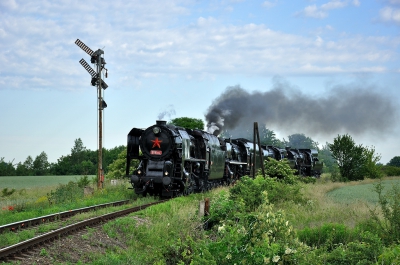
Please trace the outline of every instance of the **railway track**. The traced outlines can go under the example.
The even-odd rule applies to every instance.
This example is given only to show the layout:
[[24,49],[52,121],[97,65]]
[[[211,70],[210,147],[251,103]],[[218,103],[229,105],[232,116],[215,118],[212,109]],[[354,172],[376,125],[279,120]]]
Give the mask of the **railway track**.
[[129,199],[119,201],[108,203],[91,206],[62,212],[57,213],[30,219],[16,222],[0,226],[0,234],[9,231],[13,231],[13,232],[29,228],[40,225],[45,223],[57,221],[66,219],[71,217],[75,215],[100,209],[113,206],[114,207],[130,203]]
[[16,260],[20,257],[26,258],[32,250],[38,248],[44,244],[47,244],[63,237],[69,235],[76,233],[88,227],[93,227],[119,217],[148,208],[149,207],[164,202],[168,200],[165,200],[155,202],[122,210],[111,213],[106,214],[75,223],[47,233],[40,235],[28,240],[0,249],[0,261]]

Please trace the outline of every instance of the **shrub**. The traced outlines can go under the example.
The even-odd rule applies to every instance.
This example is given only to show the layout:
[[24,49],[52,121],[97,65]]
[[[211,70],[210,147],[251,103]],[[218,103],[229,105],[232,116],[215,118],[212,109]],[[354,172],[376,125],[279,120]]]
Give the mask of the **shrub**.
[[196,241],[190,236],[188,235],[184,237],[179,238],[174,241],[167,247],[167,251],[163,255],[165,260],[154,263],[156,265],[171,264],[177,264],[182,265],[186,264],[195,265],[215,265],[217,264],[214,258],[208,250],[206,245],[201,241]]
[[84,176],[77,180],[77,183],[78,187],[83,188],[89,185],[91,181],[89,179],[87,175]]
[[73,202],[84,197],[84,193],[83,189],[79,187],[77,183],[71,181],[67,184],[62,184],[55,190],[57,191],[51,191],[51,192],[47,194],[48,199],[50,204],[55,204],[69,202]]
[[336,265],[348,264],[363,265],[375,264],[377,262],[379,254],[381,253],[383,248],[380,238],[376,235],[369,232],[362,232],[360,235],[360,239],[349,243],[345,245],[340,243],[332,252],[325,252],[325,259],[327,264]]
[[382,253],[379,257],[378,262],[378,264],[400,264],[400,246],[399,244],[397,245],[392,246],[394,247],[385,248]]
[[310,246],[317,247],[327,247],[331,251],[335,245],[342,244],[346,244],[352,241],[354,237],[350,229],[348,229],[345,225],[341,224],[325,224],[320,227],[310,228],[305,228],[297,232],[297,235],[300,241],[305,243]]
[[379,214],[375,209],[370,210],[371,216],[372,221],[375,222],[378,232],[381,236],[385,244],[390,244],[394,242],[400,238],[400,187],[398,184],[391,186],[393,188],[384,195],[382,182],[375,185],[375,190],[378,194],[378,203],[381,208],[383,216],[383,220],[380,219]]
[[383,166],[382,165],[381,170],[384,175],[391,177],[389,176],[400,176],[400,167],[392,166],[386,165],[388,166]]
[[263,191],[263,197],[262,202],[254,213],[236,213],[236,218],[232,219],[227,219],[221,223],[221,225],[214,229],[215,234],[211,236],[215,240],[209,244],[209,250],[212,255],[219,264],[263,264],[280,261],[286,264],[294,264],[296,249],[300,246],[299,242],[295,240],[295,234],[292,227],[286,219],[284,211],[274,211],[272,205],[268,204],[267,193]]
[[[291,181],[294,181],[295,178],[294,173],[297,171],[290,167],[289,162],[287,159],[285,159],[278,161],[272,158],[269,158],[264,161],[264,168],[265,174],[271,178],[284,179],[286,183],[292,184]],[[258,170],[258,175],[261,175],[261,169]]]
[[16,191],[15,189],[9,190],[7,189],[9,188],[4,188],[2,191],[2,197],[5,197],[10,196]]

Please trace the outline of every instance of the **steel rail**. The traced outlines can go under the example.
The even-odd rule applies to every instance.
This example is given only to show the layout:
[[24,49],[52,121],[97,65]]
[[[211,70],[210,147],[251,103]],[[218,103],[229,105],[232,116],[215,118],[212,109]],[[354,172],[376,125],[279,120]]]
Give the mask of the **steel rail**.
[[96,217],[73,224],[64,227],[41,235],[25,241],[0,249],[0,260],[11,258],[15,258],[15,254],[21,253],[26,250],[33,249],[37,246],[47,242],[50,242],[79,230],[85,229],[87,227],[91,227],[103,222],[123,216],[133,212],[143,210],[151,206],[168,201],[169,199],[159,201],[147,204],[126,209]]
[[0,234],[9,231],[15,231],[28,228],[29,227],[36,226],[47,222],[51,222],[63,219],[68,218],[77,214],[78,214],[111,206],[118,206],[129,203],[129,200],[123,200],[114,202],[107,203],[86,207],[73,210],[65,211],[53,214],[43,216],[15,222],[8,224],[0,226]]

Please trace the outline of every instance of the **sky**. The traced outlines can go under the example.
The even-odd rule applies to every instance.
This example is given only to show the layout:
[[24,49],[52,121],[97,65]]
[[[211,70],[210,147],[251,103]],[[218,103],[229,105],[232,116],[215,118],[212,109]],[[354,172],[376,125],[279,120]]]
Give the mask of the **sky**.
[[28,156],[34,158],[44,151],[50,163],[70,153],[76,139],[80,138],[87,149],[96,150],[98,145],[97,91],[90,83],[91,77],[78,61],[83,58],[90,63],[90,56],[74,43],[78,38],[93,50],[103,49],[108,75],[104,80],[109,86],[104,92],[104,99],[108,105],[103,114],[103,147],[110,148],[126,144],[127,135],[133,127],[145,128],[154,124],[157,119],[168,120],[181,117],[201,118],[205,123],[229,129],[239,126],[250,126],[255,121],[274,131],[279,139],[288,139],[289,134],[302,133],[323,145],[330,143],[339,135],[349,134],[357,144],[374,148],[384,165],[395,156],[400,156],[400,90],[400,0],[281,0],[259,1],[233,0],[105,1],[51,0],[0,0],[0,155],[6,162],[23,163]]

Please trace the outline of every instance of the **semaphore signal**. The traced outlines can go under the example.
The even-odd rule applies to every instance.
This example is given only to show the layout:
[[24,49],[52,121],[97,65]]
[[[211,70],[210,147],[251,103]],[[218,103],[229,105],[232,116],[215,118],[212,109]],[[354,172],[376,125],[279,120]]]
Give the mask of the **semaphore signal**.
[[104,51],[100,49],[96,50],[95,52],[78,39],[74,42],[78,46],[90,56],[91,56],[91,63],[96,65],[96,71],[82,58],[79,62],[87,71],[92,77],[91,82],[91,86],[97,86],[98,98],[98,115],[99,119],[98,124],[99,124],[98,137],[99,141],[98,148],[98,178],[97,187],[101,190],[104,179],[102,164],[102,116],[103,118],[102,112],[107,106],[106,102],[102,99],[102,89],[105,89],[109,86],[101,79],[101,74],[104,69],[106,71],[105,76],[107,79],[107,69],[104,67],[106,63],[103,57]]

